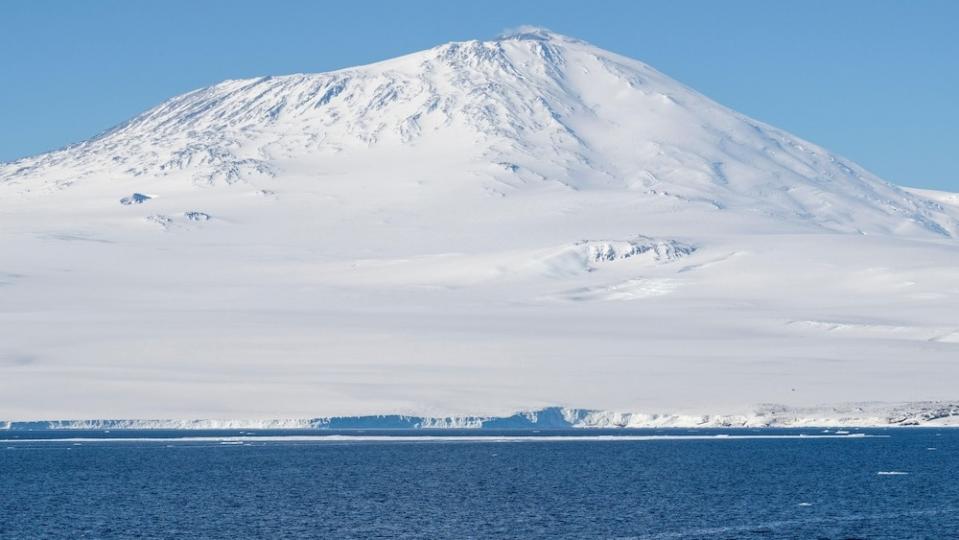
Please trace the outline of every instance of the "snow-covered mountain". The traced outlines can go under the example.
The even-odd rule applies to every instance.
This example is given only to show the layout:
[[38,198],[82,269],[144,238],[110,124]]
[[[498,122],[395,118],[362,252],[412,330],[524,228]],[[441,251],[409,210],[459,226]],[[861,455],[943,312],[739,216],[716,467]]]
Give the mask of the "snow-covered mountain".
[[642,63],[542,29],[529,29],[491,41],[453,43],[372,65],[325,73],[229,81],[173,98],[92,140],[0,166],[0,410],[5,419],[156,417],[284,418],[366,414],[487,415],[557,405],[675,414],[741,413],[754,403],[775,402],[798,406],[853,400],[897,402],[953,398],[959,363],[959,208],[947,194],[899,188],[823,148],[730,110]]
[[626,191],[721,209],[746,209],[785,220],[845,231],[896,231],[923,228],[945,236],[957,233],[955,216],[944,215],[940,206],[882,181],[856,165],[814,145],[725,108],[641,63],[544,30],[533,29],[497,41],[453,43],[374,65],[328,73],[228,81],[172,99],[97,138],[60,151],[6,165],[0,174],[4,181],[34,192],[96,182],[185,176],[198,186],[247,182],[273,185],[272,179],[305,169],[321,175],[357,156],[390,161],[400,175],[413,163],[428,157],[456,165],[473,178],[469,187],[501,195],[548,186],[574,190]]

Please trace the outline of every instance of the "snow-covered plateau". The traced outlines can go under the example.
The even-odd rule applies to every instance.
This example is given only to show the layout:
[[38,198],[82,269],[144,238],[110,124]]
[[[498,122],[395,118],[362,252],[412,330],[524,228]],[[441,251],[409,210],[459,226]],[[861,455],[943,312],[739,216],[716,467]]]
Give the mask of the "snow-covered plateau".
[[645,64],[545,30],[528,29],[495,40],[454,43],[375,64],[332,72],[233,80],[178,96],[93,139],[53,152],[0,165],[0,418],[8,422],[66,418],[186,419],[66,422],[66,426],[321,427],[338,418],[401,418],[420,427],[475,427],[532,415],[578,427],[950,424],[955,422],[959,355],[959,195],[894,186],[839,155],[724,107]]

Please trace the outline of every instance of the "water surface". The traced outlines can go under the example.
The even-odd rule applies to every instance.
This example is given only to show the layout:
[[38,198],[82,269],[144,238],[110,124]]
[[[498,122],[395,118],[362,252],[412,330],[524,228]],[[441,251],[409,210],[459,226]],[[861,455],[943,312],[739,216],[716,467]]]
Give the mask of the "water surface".
[[0,538],[713,538],[959,538],[959,429],[901,429],[861,430],[845,437],[816,430],[658,430],[502,432],[440,431],[260,432],[226,431],[0,432]]

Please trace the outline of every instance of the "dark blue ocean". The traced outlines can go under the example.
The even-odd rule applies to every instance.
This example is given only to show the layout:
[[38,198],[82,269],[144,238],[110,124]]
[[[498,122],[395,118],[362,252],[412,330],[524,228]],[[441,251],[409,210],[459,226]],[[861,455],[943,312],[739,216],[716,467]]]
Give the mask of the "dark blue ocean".
[[[844,539],[959,539],[959,430],[924,428],[856,431],[870,437],[741,439],[745,435],[822,435],[821,430],[638,430],[607,432],[363,432],[358,434],[392,436],[378,440],[228,439],[248,432],[0,432],[0,538],[203,538],[455,538]],[[707,436],[700,439],[556,440],[549,437],[611,434],[620,435]],[[452,439],[402,439],[403,435],[455,435]],[[287,432],[255,432],[259,435],[291,435]],[[329,435],[329,431],[294,434]]]

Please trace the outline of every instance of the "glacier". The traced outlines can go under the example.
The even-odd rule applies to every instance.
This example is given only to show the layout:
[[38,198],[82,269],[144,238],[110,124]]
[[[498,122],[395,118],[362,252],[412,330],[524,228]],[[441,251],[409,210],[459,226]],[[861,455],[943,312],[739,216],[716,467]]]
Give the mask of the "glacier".
[[[723,106],[639,61],[540,28],[492,39],[451,43],[379,63],[331,72],[231,80],[177,96],[96,137],[56,151],[0,164],[0,417],[10,424],[57,418],[121,418],[130,425],[314,427],[320,418],[392,418],[391,422],[456,427],[513,418],[516,411],[559,411],[569,426],[743,425],[948,423],[936,403],[954,403],[959,367],[959,195],[893,185],[840,155]],[[860,411],[824,404],[871,403]],[[783,403],[780,414],[764,403]]]
[[0,421],[0,429],[22,431],[67,430],[221,430],[253,429],[258,430],[356,430],[379,429],[425,430],[434,429],[514,430],[565,429],[717,428],[745,428],[910,427],[946,427],[959,426],[959,402],[927,402],[923,403],[856,403],[827,406],[797,408],[771,404],[763,405],[747,415],[687,415],[605,411],[556,407],[519,412],[506,416],[458,416],[436,417],[400,415],[380,415],[284,419],[166,419],[7,421]]

